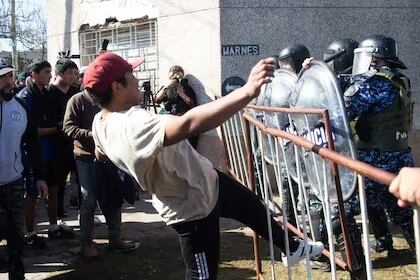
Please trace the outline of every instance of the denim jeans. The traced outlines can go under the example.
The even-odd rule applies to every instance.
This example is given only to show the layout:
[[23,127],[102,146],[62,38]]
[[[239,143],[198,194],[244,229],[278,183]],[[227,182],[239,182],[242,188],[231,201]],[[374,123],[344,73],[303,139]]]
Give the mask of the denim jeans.
[[23,179],[22,179],[0,186],[0,212],[2,221],[2,225],[0,231],[1,238],[6,237],[8,245],[9,263],[8,271],[10,280],[19,280],[24,279],[24,268],[22,260],[23,238],[23,198],[24,194]]
[[[97,204],[98,191],[101,186],[97,185],[95,163],[93,160],[76,158],[76,163],[81,191],[81,197],[82,197],[80,209],[80,227],[81,243],[83,247],[92,243],[93,238],[94,218],[94,214]],[[121,208],[107,207],[104,205],[103,213],[105,217],[108,228],[109,238],[109,242],[111,246],[120,240],[121,236]]]

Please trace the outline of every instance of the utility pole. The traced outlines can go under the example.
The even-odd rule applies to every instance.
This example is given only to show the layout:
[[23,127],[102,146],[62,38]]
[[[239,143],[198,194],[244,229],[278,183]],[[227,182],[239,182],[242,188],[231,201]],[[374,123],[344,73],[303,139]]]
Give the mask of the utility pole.
[[18,70],[18,55],[17,48],[16,31],[16,27],[15,0],[9,0],[10,2],[10,11],[11,15],[10,30],[10,38],[12,41],[12,64],[15,69]]

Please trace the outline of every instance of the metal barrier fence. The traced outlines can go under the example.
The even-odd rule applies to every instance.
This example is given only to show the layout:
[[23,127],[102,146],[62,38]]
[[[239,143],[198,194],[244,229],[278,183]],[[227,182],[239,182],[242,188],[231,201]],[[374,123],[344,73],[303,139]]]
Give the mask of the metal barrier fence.
[[[335,256],[334,250],[324,250],[323,254],[329,258],[331,269],[331,279],[337,279],[336,265],[348,271],[353,279],[373,279],[369,240],[369,229],[363,175],[388,186],[393,179],[394,175],[334,151],[334,141],[328,111],[323,109],[276,108],[249,105],[244,110],[236,114],[221,126],[223,141],[225,145],[226,155],[228,161],[230,174],[247,187],[258,194],[266,205],[268,220],[272,214],[278,223],[301,238],[306,242],[309,238],[314,239],[314,231],[310,211],[310,201],[308,191],[314,189],[307,177],[307,164],[314,164],[318,186],[315,191],[323,209],[328,238],[328,248],[335,248],[332,224],[332,203],[338,210],[338,215],[344,240],[345,254],[345,261]],[[341,184],[339,175],[349,171],[356,172],[362,220],[363,249],[365,260],[361,275],[355,268],[360,264],[355,264],[352,247],[350,243],[348,225],[346,221]],[[291,125],[296,115],[301,115],[308,125],[308,116],[318,116],[324,125],[324,137],[327,143],[326,147],[319,143],[310,135],[308,126],[308,134],[304,137],[297,136],[295,132],[282,130],[278,119],[288,120]],[[257,279],[263,279],[259,249],[258,236],[254,232],[253,237]],[[414,209],[414,221],[416,244],[416,255],[418,264],[420,249],[419,220],[418,209]],[[295,227],[288,221],[286,205],[284,195],[286,191],[290,193]],[[273,239],[270,233],[269,239],[272,279],[276,279]],[[306,258],[306,279],[313,279],[308,252]],[[279,194],[279,200],[272,194],[275,186]],[[291,267],[288,267],[288,279],[292,279]],[[298,189],[294,189],[292,185],[293,180],[297,183]],[[285,234],[285,243],[288,244],[289,235]],[[286,245],[286,255],[290,250]],[[269,221],[269,231],[271,234],[271,225]],[[301,162],[306,158],[305,165]],[[330,201],[333,196],[335,201]]]

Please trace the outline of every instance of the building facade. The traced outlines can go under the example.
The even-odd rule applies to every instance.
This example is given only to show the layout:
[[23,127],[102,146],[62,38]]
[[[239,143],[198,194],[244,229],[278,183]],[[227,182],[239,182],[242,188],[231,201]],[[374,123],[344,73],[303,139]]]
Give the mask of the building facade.
[[[74,54],[81,54],[79,65],[86,65],[91,61],[105,39],[110,40],[109,49],[116,52],[129,60],[139,57],[145,58],[145,63],[138,72],[140,79],[151,80],[154,89],[158,88],[166,82],[169,66],[176,64],[183,66],[188,76],[188,80],[197,93],[199,103],[205,103],[236,88],[246,81],[251,67],[260,58],[277,54],[281,48],[293,43],[301,43],[307,46],[315,58],[322,58],[324,50],[332,40],[343,38],[352,38],[358,41],[371,34],[384,34],[392,37],[398,42],[400,59],[409,67],[404,73],[411,79],[414,97],[418,101],[420,97],[420,56],[417,51],[420,47],[420,3],[416,0],[376,0],[368,1],[360,0],[346,1],[316,0],[312,1],[272,0],[257,1],[245,0],[206,0],[198,1],[176,0],[47,0],[47,17],[48,57],[51,62],[55,62],[57,52],[67,50]],[[223,167],[223,151],[217,131],[210,131],[200,138],[199,151],[206,156],[218,167]],[[420,111],[417,103],[411,140],[415,152],[420,156],[420,145],[416,145],[420,136]]]

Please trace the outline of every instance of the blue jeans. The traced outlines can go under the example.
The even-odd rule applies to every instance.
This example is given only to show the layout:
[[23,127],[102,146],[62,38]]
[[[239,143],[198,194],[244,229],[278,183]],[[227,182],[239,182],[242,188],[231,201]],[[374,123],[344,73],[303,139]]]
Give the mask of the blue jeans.
[[[80,231],[82,248],[92,242],[93,238],[94,218],[94,214],[97,204],[98,191],[101,186],[97,186],[95,163],[93,160],[76,158],[76,163],[81,191],[81,197],[82,197],[80,209]],[[111,246],[120,240],[121,236],[121,208],[107,207],[104,205],[103,213],[105,217],[108,228],[109,237],[109,243]]]

